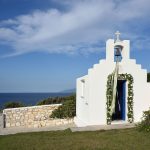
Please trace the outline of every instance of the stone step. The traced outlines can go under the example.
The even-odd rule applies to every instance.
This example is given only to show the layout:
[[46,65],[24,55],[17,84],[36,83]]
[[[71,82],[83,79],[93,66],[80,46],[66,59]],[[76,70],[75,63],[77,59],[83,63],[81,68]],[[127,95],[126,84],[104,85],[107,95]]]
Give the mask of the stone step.
[[72,132],[83,131],[90,131],[105,130],[119,129],[134,128],[135,126],[135,124],[133,123],[122,123],[124,124],[119,124],[105,125],[97,125],[82,127],[72,127],[71,130]]

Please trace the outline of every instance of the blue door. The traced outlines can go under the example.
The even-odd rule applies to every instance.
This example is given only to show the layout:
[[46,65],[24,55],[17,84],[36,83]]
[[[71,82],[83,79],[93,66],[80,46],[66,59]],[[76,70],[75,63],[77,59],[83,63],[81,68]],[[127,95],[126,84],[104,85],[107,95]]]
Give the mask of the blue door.
[[112,120],[125,120],[126,112],[125,114],[126,102],[126,94],[125,96],[126,90],[126,81],[124,80],[118,80],[117,83],[117,92],[116,99],[115,108],[115,112],[112,116]]

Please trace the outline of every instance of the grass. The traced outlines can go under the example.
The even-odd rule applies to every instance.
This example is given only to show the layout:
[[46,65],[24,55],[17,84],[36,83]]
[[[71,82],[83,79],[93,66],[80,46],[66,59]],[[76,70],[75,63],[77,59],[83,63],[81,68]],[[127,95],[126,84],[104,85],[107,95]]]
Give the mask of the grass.
[[64,131],[37,132],[39,133],[24,133],[12,135],[0,136],[0,150],[149,150],[150,148],[150,133],[146,133],[137,131],[136,129],[132,129],[114,130],[106,131],[76,132],[72,132],[68,129]]

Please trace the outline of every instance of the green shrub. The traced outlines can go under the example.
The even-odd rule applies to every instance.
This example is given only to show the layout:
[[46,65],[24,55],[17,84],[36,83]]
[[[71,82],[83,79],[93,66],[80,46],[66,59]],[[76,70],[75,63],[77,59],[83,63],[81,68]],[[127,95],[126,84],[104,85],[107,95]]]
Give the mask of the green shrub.
[[24,106],[25,105],[20,102],[8,102],[4,104],[4,108],[6,109],[7,108],[11,108],[24,107]]
[[142,121],[138,124],[137,125],[138,130],[143,131],[150,132],[150,109],[147,111],[145,111],[143,112]]
[[150,73],[147,73],[147,82],[150,82]]
[[77,96],[73,95],[68,97],[67,97],[63,104],[62,105],[57,108],[59,109],[54,110],[51,115],[50,117],[53,118],[71,118],[75,116],[76,114],[76,99],[75,101],[76,97]]
[[66,99],[66,97],[50,97],[48,98],[38,102],[36,105],[42,105],[55,104],[62,104]]

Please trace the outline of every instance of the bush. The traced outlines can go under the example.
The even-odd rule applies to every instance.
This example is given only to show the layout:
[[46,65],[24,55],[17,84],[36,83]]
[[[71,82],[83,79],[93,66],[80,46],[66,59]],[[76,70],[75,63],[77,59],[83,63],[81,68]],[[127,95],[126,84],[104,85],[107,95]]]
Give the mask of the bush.
[[41,101],[40,101],[35,105],[42,105],[55,104],[61,104],[67,99],[67,95],[66,97],[50,97]]
[[60,119],[65,118],[71,118],[75,116],[76,114],[76,99],[75,101],[76,97],[77,96],[73,95],[68,97],[67,97],[63,104],[62,105],[57,108],[59,109],[54,110],[51,115],[50,117],[53,118],[62,118]]
[[20,102],[8,102],[4,104],[4,108],[6,109],[7,108],[11,108],[24,107],[24,106],[25,105]]
[[137,125],[138,130],[143,131],[150,132],[150,109],[147,111],[145,111],[143,112],[142,121],[138,124]]
[[150,73],[147,73],[147,82],[150,82]]

